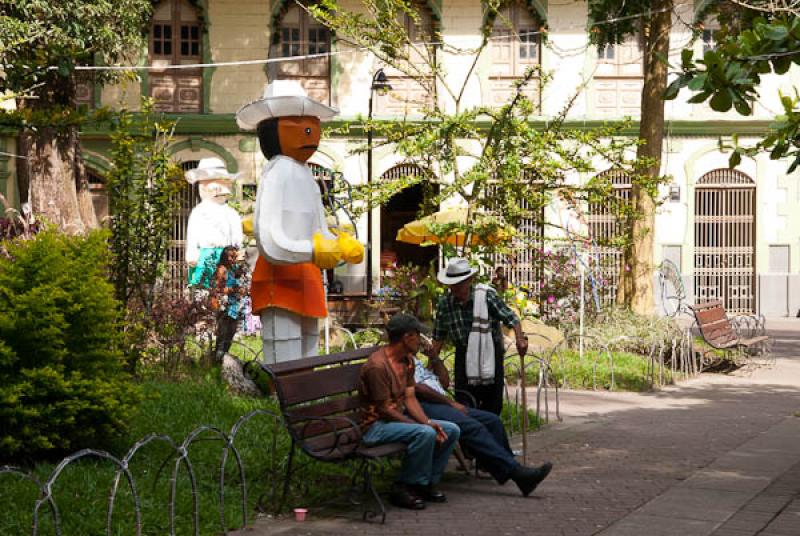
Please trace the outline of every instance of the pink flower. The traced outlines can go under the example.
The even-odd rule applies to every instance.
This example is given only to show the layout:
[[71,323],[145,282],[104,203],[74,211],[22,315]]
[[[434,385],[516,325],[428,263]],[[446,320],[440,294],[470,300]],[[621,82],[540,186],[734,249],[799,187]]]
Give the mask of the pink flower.
[[547,300],[548,303],[551,304],[555,302],[555,297],[552,295],[548,295]]

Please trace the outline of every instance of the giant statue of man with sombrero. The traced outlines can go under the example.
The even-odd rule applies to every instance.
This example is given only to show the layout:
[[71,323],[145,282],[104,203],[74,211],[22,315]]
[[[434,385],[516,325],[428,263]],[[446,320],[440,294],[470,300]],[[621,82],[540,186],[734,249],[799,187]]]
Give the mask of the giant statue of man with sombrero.
[[335,234],[328,228],[319,188],[306,162],[318,148],[321,132],[320,122],[337,114],[337,110],[309,98],[298,81],[276,80],[267,85],[262,98],[242,107],[236,115],[238,125],[245,130],[256,130],[262,152],[268,160],[258,185],[254,219],[254,232],[260,254],[253,274],[251,290],[253,312],[261,315],[264,361],[272,363],[316,355],[318,350],[319,327],[318,320],[327,316],[327,306],[321,270],[331,269],[341,262],[356,264],[363,260],[364,248],[353,236],[343,232]]

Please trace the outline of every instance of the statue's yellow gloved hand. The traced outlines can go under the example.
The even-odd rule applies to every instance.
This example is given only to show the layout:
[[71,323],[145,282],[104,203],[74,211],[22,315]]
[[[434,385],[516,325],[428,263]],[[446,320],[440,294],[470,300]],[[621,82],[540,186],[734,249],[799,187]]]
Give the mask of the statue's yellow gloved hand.
[[253,215],[242,218],[242,229],[244,234],[252,237],[254,232],[254,226]]
[[331,269],[335,267],[342,258],[342,253],[337,239],[327,239],[320,233],[315,233],[313,237],[313,244],[312,263],[322,269]]
[[358,264],[362,262],[364,257],[364,246],[350,234],[345,232],[340,232],[338,235],[338,242],[342,257],[344,261],[350,264]]

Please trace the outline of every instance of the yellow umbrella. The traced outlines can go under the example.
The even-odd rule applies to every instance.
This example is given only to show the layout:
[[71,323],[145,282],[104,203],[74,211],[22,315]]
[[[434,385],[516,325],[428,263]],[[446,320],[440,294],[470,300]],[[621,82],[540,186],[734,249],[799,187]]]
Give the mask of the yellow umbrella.
[[[408,223],[399,230],[396,237],[397,241],[425,246],[445,243],[455,246],[463,246],[466,239],[464,227],[467,223],[468,210],[463,208],[440,211]],[[513,237],[513,229],[500,223],[492,216],[485,214],[472,212],[470,216],[471,224],[470,245],[489,244],[496,244]],[[452,225],[453,229],[448,233],[447,225]]]

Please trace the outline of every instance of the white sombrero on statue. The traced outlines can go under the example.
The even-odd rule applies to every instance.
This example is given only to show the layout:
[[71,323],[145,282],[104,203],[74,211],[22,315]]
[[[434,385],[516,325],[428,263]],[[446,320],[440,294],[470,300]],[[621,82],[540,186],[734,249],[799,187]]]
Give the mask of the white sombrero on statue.
[[200,160],[197,168],[190,170],[185,173],[185,177],[189,184],[194,184],[199,181],[212,180],[224,180],[234,182],[240,175],[240,173],[233,174],[228,172],[222,159],[214,157],[206,158]]
[[311,99],[299,82],[292,80],[276,80],[266,85],[262,98],[241,107],[236,115],[237,124],[244,130],[255,130],[260,122],[272,118],[292,116],[314,116],[322,120],[330,119],[339,113],[337,109]]
[[438,281],[445,285],[454,285],[472,277],[478,272],[478,269],[471,267],[469,263],[466,259],[457,257],[449,260],[446,267],[439,271],[437,275]]

